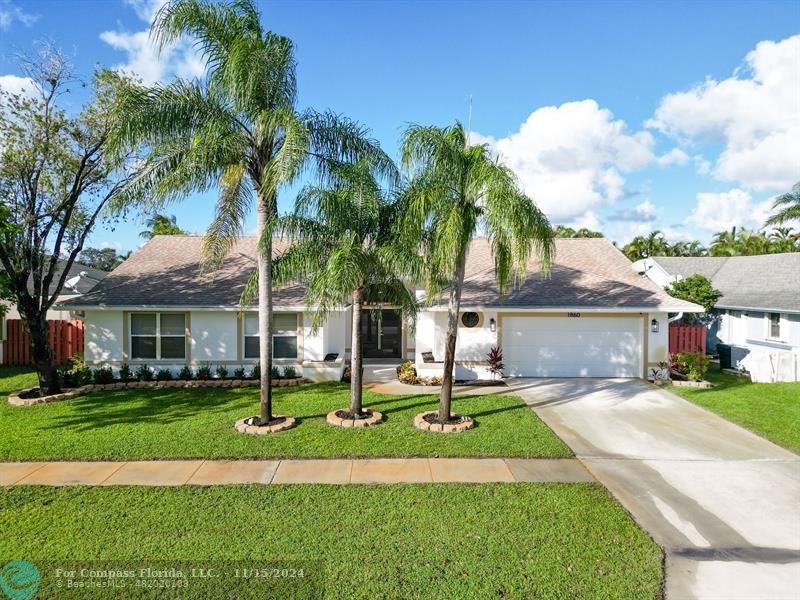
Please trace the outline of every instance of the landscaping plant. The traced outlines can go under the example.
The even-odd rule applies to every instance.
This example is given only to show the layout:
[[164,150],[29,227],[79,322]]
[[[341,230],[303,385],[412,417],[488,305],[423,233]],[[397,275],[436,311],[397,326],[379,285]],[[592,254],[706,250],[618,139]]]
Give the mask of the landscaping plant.
[[443,291],[447,293],[448,316],[442,386],[438,416],[439,423],[450,421],[455,358],[461,299],[468,251],[472,240],[481,231],[487,238],[494,260],[494,271],[499,291],[504,293],[524,276],[529,258],[536,254],[543,275],[548,272],[554,250],[554,233],[547,219],[531,199],[521,191],[514,173],[494,158],[487,144],[471,144],[468,133],[459,122],[449,127],[411,125],[405,132],[402,144],[402,162],[409,180],[402,217],[407,246],[422,249],[427,267],[426,287],[428,302],[438,301]]
[[234,378],[239,380],[244,379],[246,375],[245,373],[245,369],[241,367],[234,369]]
[[204,365],[198,368],[196,378],[199,380],[209,380],[212,376],[211,369],[209,365]]
[[135,374],[138,381],[153,381],[153,372],[145,363],[136,368]]
[[414,384],[418,383],[417,371],[413,362],[409,360],[404,362],[397,367],[397,375],[398,379],[401,383]]
[[503,376],[503,371],[504,367],[503,360],[503,355],[502,350],[496,346],[491,348],[487,356],[487,368],[492,376],[492,380],[495,380],[497,375]]
[[276,380],[281,378],[281,372],[279,367],[277,366],[272,366],[271,369],[271,379],[275,379]]
[[217,378],[220,379],[226,379],[228,376],[228,370],[225,366],[221,365],[220,365],[216,367],[215,372]]
[[127,363],[123,363],[119,369],[119,377],[122,382],[126,382],[132,379],[132,372],[130,367]]
[[700,352],[683,352],[675,354],[675,360],[681,368],[681,372],[685,374],[689,380],[695,381],[699,381],[703,380],[708,370],[711,359],[709,355],[704,354]]
[[172,380],[173,377],[171,369],[159,369],[156,374],[156,380],[161,381],[167,381]]
[[93,376],[94,383],[102,385],[114,383],[114,377],[112,369],[109,367],[102,367],[104,368],[99,368],[94,371]]
[[193,380],[194,376],[192,369],[187,365],[181,368],[178,375],[178,379],[183,380]]
[[292,379],[297,378],[297,374],[296,369],[292,366],[286,366],[283,371],[283,377],[287,379]]

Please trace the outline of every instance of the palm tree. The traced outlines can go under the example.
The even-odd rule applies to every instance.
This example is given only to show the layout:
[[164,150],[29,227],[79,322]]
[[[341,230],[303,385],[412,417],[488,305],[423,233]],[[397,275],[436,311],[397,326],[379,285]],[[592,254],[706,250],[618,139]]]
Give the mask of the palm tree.
[[169,216],[161,214],[156,214],[147,219],[145,223],[147,229],[141,232],[139,236],[150,241],[155,235],[182,235],[186,233],[177,225],[177,221],[175,215]]
[[150,32],[160,49],[189,36],[206,61],[206,72],[202,80],[180,80],[148,89],[128,83],[118,108],[126,121],[111,140],[120,149],[132,146],[146,149],[147,154],[132,187],[132,197],[146,196],[158,205],[193,192],[219,188],[215,218],[204,238],[204,258],[208,271],[220,265],[241,234],[250,208],[255,202],[259,243],[256,268],[242,300],[258,295],[261,390],[260,424],[272,421],[271,367],[272,359],[272,238],[277,217],[278,191],[304,173],[324,178],[337,160],[354,161],[373,155],[378,172],[389,167],[391,162],[361,127],[332,113],[297,112],[294,47],[290,39],[263,30],[258,9],[252,0],[232,0],[226,3],[214,3],[208,0],[170,0],[157,14]]
[[660,230],[656,230],[645,236],[637,236],[630,241],[627,245],[623,247],[623,252],[632,262],[647,257],[669,255],[670,251],[670,246]]
[[372,161],[363,160],[353,165],[344,164],[334,169],[329,185],[306,187],[299,193],[294,214],[282,219],[282,229],[295,243],[274,263],[276,283],[298,280],[306,281],[306,304],[313,310],[312,331],[323,325],[330,312],[352,303],[351,360],[351,396],[350,413],[356,419],[368,416],[363,410],[361,377],[362,359],[361,329],[362,307],[365,301],[378,302],[399,307],[408,322],[413,323],[416,313],[415,293],[406,286],[405,280],[418,277],[421,270],[421,257],[395,240],[392,227],[399,216],[399,203],[390,200],[374,176]]
[[491,158],[488,145],[469,145],[468,135],[459,122],[453,126],[443,128],[413,125],[405,131],[402,146],[402,163],[410,178],[404,211],[404,233],[412,239],[417,236],[429,269],[426,284],[429,302],[440,294],[446,285],[448,292],[448,324],[445,348],[443,379],[438,418],[443,423],[450,419],[450,413],[459,312],[467,254],[471,239],[482,229],[490,240],[495,262],[495,275],[501,293],[525,274],[527,262],[533,252],[539,255],[543,271],[547,273],[554,250],[554,234],[547,219],[530,198],[522,193],[511,170]]
[[793,185],[792,190],[777,197],[773,203],[772,208],[779,212],[773,215],[766,221],[765,225],[780,225],[792,221],[800,221],[800,181]]
[[709,252],[710,256],[736,256],[741,255],[741,251],[736,229],[735,225],[730,231],[724,231],[716,233],[713,237]]

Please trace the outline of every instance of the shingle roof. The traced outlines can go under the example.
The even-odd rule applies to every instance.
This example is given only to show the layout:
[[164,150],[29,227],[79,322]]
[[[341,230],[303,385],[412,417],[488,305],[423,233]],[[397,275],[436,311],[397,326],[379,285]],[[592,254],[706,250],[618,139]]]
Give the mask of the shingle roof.
[[647,278],[639,275],[632,269],[630,261],[606,238],[560,238],[556,240],[556,253],[549,277],[541,275],[539,261],[532,257],[527,266],[527,276],[517,288],[509,290],[505,296],[500,296],[495,281],[494,265],[489,239],[479,238],[472,241],[468,257],[461,306],[540,308],[635,308],[667,310],[671,312],[701,310],[699,306],[671,297]]
[[[220,269],[212,273],[201,274],[202,236],[175,236],[156,236],[113,271],[89,293],[65,303],[65,305],[90,306],[161,306],[236,307],[249,277],[256,267],[257,237],[241,237]],[[292,285],[275,291],[272,302],[277,306],[302,306],[304,302],[304,288],[299,285]],[[277,256],[285,250],[287,242],[275,238],[273,242],[273,255]]]
[[[671,297],[648,279],[637,274],[632,270],[630,261],[605,239],[559,239],[556,243],[556,257],[549,279],[540,275],[537,260],[531,260],[528,266],[528,276],[520,286],[501,298],[495,285],[493,261],[489,243],[484,237],[471,242],[461,306],[497,306],[527,308],[632,308],[697,311],[699,307]],[[202,236],[157,236],[118,267],[89,293],[65,304],[76,306],[158,306],[235,307],[250,275],[255,268],[256,237],[241,237],[219,271],[200,275]],[[273,301],[276,306],[304,306],[304,289],[302,285],[292,285],[275,291]],[[287,249],[287,240],[274,239],[272,255],[277,256]]]
[[784,253],[753,256],[717,257],[653,257],[653,260],[671,275],[686,277],[696,274],[701,274],[707,277],[722,294],[717,306],[721,308],[744,308],[783,311],[800,312],[800,253]]

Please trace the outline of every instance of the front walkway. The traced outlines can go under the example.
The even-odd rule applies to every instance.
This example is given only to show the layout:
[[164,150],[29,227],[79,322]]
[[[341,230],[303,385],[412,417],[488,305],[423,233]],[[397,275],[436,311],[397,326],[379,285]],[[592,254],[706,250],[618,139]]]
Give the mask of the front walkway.
[[572,449],[587,468],[623,505],[666,551],[666,591],[668,599],[708,598],[731,599],[797,599],[800,588],[800,457],[704,409],[641,380],[585,379],[531,379],[512,381],[510,393],[520,396]]
[[497,459],[453,458],[268,460],[262,461],[234,460],[229,461],[215,460],[104,462],[46,462],[0,463],[0,485],[47,485],[54,486],[77,485],[130,485],[153,486],[252,484],[357,484],[534,482],[586,482],[595,480],[576,459]]

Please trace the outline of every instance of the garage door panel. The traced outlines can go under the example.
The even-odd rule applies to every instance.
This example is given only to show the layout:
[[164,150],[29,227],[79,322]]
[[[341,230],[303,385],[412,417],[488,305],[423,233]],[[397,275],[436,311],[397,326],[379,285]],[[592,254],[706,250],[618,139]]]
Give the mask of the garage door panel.
[[642,337],[641,320],[634,318],[567,318],[545,317],[512,317],[503,320],[503,351],[508,374],[514,376],[551,377],[639,377],[641,373]]

